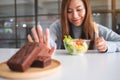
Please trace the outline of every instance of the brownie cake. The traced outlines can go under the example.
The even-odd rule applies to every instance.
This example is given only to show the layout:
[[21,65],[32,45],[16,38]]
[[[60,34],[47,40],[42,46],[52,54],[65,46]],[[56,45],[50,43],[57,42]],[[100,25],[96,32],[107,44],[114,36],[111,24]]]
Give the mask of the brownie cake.
[[31,67],[36,67],[43,68],[51,64],[51,57],[49,56],[38,56],[36,60],[32,63]]
[[16,52],[16,54],[11,57],[7,62],[8,67],[12,70],[15,71],[23,72],[27,70],[31,65],[33,62],[37,57],[40,52],[40,48],[39,43],[35,42],[29,42],[23,46],[20,50]]

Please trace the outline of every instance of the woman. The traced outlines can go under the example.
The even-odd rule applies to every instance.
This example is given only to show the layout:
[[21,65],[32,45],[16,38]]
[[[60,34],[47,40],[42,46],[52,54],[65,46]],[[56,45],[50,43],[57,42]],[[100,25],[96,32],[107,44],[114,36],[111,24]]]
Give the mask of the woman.
[[[120,36],[111,30],[103,26],[98,24],[94,24],[93,20],[92,19],[92,14],[91,10],[90,1],[88,0],[62,0],[61,9],[61,15],[60,20],[55,21],[50,27],[50,41],[51,45],[56,45],[57,47],[57,49],[59,49],[63,48],[63,41],[64,35],[69,35],[74,38],[77,38],[90,39],[91,41],[89,49],[93,49],[95,45],[99,52],[115,52],[120,51]],[[95,34],[95,27],[97,27],[96,30],[98,27],[98,32],[97,32],[99,36],[96,37]],[[95,26],[96,25],[98,26]],[[29,41],[29,38],[28,39]]]

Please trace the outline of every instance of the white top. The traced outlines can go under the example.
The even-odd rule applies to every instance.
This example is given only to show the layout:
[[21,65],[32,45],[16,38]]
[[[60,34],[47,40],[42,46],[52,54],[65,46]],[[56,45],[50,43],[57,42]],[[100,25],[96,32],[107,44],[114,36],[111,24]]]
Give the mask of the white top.
[[[106,54],[99,53],[96,51],[88,51],[86,54],[82,55],[70,55],[66,52],[68,51],[62,50],[57,50],[53,56],[54,59],[56,59],[61,62],[61,68],[56,72],[52,74],[46,76],[39,79],[31,79],[34,80],[120,80],[120,53],[113,53],[109,54],[105,53]],[[18,49],[0,49],[0,63],[8,60]],[[7,80],[5,79],[1,77],[0,76],[0,80]],[[28,80],[30,80],[29,78]]]

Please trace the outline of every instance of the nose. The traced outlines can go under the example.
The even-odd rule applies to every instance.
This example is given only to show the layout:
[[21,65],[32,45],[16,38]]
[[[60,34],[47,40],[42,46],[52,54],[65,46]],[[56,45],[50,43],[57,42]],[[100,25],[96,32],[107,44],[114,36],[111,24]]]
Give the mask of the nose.
[[73,13],[73,17],[75,20],[78,16],[79,18],[79,15],[77,11],[74,11]]

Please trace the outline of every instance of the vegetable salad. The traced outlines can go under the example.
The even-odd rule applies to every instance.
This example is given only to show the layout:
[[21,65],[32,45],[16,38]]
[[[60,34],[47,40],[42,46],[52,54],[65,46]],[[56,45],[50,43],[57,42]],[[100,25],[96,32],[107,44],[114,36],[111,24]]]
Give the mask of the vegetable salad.
[[67,51],[71,54],[78,54],[83,53],[87,51],[88,47],[87,43],[82,39],[74,39],[70,36],[64,36],[64,41],[63,39],[64,45]]

